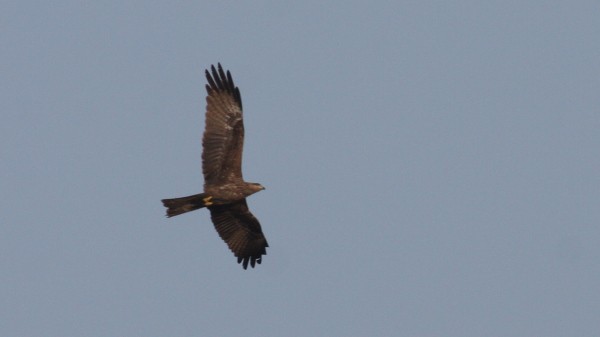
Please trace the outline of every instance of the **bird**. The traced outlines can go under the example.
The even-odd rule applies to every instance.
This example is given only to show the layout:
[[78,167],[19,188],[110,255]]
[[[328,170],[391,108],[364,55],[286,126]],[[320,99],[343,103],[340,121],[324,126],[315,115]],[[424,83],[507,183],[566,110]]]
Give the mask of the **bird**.
[[244,138],[244,130],[242,101],[239,88],[235,85],[229,69],[226,73],[219,62],[217,68],[213,65],[205,70],[207,95],[206,99],[205,128],[202,140],[202,168],[204,179],[204,187],[202,193],[184,197],[160,200],[166,208],[166,217],[172,217],[202,208],[208,209],[216,231],[232,252],[244,269],[250,265],[253,269],[256,264],[261,264],[263,255],[267,254],[265,249],[269,246],[256,217],[249,211],[246,198],[253,194],[265,189],[261,184],[244,181],[242,173],[242,158]]

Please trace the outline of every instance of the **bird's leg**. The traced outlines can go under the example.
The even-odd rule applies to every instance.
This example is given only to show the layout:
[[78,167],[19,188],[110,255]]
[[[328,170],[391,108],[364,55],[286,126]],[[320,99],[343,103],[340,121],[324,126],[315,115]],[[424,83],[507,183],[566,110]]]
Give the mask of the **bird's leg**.
[[212,196],[207,196],[209,197],[206,197],[202,199],[204,203],[205,206],[209,206],[213,205],[212,198]]

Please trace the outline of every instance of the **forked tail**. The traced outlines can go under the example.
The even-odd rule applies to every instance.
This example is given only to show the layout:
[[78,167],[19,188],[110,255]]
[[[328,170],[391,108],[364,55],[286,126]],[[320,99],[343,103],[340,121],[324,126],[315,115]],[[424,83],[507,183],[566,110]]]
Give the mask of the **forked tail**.
[[210,205],[210,201],[205,198],[207,198],[206,194],[202,193],[185,197],[169,199],[163,199],[162,201],[163,205],[167,208],[167,217],[171,217],[202,208]]

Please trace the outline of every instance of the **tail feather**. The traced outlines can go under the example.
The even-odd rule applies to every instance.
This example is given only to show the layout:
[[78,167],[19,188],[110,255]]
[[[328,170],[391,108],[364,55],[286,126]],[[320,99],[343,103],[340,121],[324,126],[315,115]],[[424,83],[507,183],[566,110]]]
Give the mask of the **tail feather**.
[[204,199],[207,195],[205,193],[198,194],[180,198],[164,199],[162,201],[163,205],[167,208],[167,217],[171,217],[202,208],[206,206]]

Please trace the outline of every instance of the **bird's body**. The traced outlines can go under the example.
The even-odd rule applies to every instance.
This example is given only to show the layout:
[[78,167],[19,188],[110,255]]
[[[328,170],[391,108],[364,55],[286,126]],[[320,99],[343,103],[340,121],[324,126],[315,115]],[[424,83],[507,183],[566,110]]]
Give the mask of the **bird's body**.
[[212,196],[214,204],[220,204],[219,200],[225,200],[225,203],[228,203],[229,201],[240,200],[245,198],[250,195],[260,191],[264,189],[261,185],[253,183],[242,182],[236,183],[232,183],[220,185],[205,185],[204,190],[207,195]]
[[241,96],[238,88],[234,85],[230,72],[225,73],[219,63],[218,70],[213,66],[205,72],[208,83],[206,87],[208,94],[207,98],[206,123],[203,139],[202,167],[205,182],[203,193],[181,198],[163,199],[162,201],[167,210],[167,216],[171,217],[201,208],[206,207],[210,210],[212,221],[218,233],[246,269],[249,263],[253,268],[256,263],[260,264],[268,246],[258,221],[248,209],[245,198],[265,188],[259,184],[243,181],[241,167],[244,136],[244,131]]

